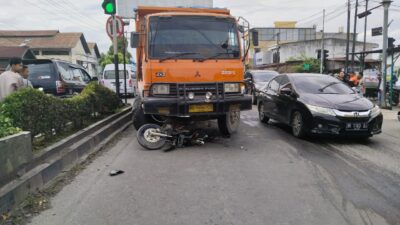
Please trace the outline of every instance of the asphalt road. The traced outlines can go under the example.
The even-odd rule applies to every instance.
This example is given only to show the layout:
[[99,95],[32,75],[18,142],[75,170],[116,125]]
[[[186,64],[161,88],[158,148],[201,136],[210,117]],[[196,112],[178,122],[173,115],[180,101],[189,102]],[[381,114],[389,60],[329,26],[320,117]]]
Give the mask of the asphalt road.
[[[256,110],[242,114],[241,131],[229,139],[219,138],[203,146],[184,148],[169,152],[159,151],[145,151],[138,145],[133,127],[124,132],[117,143],[101,155],[57,195],[51,200],[52,208],[42,213],[31,221],[33,225],[228,225],[354,225],[358,224],[367,225],[400,224],[400,124],[393,113],[387,112],[385,116],[385,132],[365,142],[354,140],[323,139],[313,140],[299,140],[291,136],[287,127],[274,123],[265,125],[258,122]],[[111,169],[125,170],[124,174],[114,177],[107,176]]]

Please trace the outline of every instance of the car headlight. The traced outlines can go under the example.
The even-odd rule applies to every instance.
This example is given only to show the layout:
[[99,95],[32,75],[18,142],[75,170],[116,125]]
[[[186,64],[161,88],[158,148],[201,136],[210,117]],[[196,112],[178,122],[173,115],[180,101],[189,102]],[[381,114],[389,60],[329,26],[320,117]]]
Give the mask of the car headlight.
[[381,108],[380,110],[379,106],[375,105],[374,108],[371,109],[371,117],[375,117],[379,115],[380,113],[381,115]]
[[238,83],[225,83],[224,86],[225,93],[229,93],[240,92],[240,84]]
[[306,105],[309,110],[310,110],[312,114],[318,113],[319,114],[323,114],[327,115],[336,116],[336,115],[333,109],[327,108],[316,106],[310,105]]
[[152,94],[159,95],[169,95],[170,93],[170,88],[169,84],[156,84],[152,86]]

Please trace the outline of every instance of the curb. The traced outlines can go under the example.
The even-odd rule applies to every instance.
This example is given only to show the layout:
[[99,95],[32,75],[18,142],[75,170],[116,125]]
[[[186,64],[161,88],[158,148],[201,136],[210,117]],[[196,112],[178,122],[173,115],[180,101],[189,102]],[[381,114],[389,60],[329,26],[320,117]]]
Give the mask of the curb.
[[9,211],[14,207],[21,203],[29,194],[36,192],[52,181],[56,177],[63,172],[86,160],[88,156],[100,150],[113,139],[118,134],[131,125],[131,108],[128,108],[123,111],[98,122],[45,149],[43,153],[38,156],[23,169],[27,172],[19,178],[12,181],[0,188],[0,215]]

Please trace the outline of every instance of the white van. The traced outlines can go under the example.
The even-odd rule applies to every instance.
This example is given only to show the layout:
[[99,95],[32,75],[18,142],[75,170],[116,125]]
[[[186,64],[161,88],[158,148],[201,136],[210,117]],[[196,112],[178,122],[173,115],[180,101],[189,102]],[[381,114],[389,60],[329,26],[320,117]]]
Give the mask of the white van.
[[[115,68],[114,64],[109,64],[105,66],[100,82],[101,82],[101,84],[115,92],[116,92]],[[126,64],[126,72],[127,70],[126,81],[127,90],[126,92],[128,96],[135,96],[136,92],[136,68],[134,65],[130,64]],[[125,95],[124,70],[124,66],[123,64],[119,64],[119,79],[120,93],[121,95]]]

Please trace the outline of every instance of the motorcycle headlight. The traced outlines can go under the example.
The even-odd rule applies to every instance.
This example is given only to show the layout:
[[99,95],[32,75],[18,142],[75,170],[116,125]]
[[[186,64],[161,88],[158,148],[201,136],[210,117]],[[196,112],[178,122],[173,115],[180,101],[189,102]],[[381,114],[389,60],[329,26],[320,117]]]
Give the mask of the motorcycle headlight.
[[319,114],[323,114],[332,116],[336,116],[336,115],[333,109],[327,108],[316,106],[310,105],[306,105],[309,110],[310,110],[312,114],[318,113]]
[[240,84],[238,83],[225,83],[224,86],[225,93],[231,93],[240,92]]
[[381,108],[380,110],[379,106],[375,105],[374,108],[371,109],[371,117],[375,117],[379,115],[380,113],[381,115]]
[[166,95],[170,94],[170,88],[169,84],[156,84],[152,86],[152,93],[156,95]]

